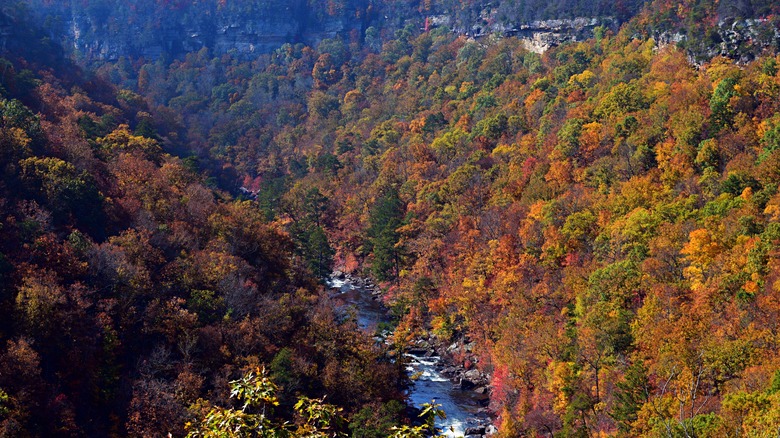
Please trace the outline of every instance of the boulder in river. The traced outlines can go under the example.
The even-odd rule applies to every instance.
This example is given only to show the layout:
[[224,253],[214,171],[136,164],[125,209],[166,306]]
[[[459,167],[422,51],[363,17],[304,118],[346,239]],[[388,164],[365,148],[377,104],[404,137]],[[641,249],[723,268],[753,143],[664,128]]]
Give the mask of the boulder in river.
[[467,436],[472,435],[481,436],[485,433],[486,427],[483,425],[480,426],[467,428],[465,431],[465,435]]
[[447,366],[441,370],[441,373],[446,376],[451,377],[455,376],[459,371],[458,367],[452,366]]
[[461,375],[460,382],[461,389],[470,390],[478,387],[484,385],[486,379],[484,377],[480,371],[475,369],[471,369],[473,370],[466,371]]
[[483,378],[482,374],[479,370],[475,369],[472,369],[465,372],[464,372],[463,376],[464,378],[476,383],[482,380],[483,380]]
[[460,383],[460,389],[465,390],[470,390],[476,387],[475,383],[465,378],[461,378]]

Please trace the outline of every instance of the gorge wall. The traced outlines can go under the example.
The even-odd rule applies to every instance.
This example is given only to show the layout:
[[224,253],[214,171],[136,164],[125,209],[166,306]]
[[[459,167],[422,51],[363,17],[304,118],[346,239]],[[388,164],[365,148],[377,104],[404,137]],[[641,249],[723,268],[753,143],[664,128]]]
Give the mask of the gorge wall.
[[[231,53],[245,59],[271,52],[286,43],[302,43],[313,45],[326,38],[340,36],[346,41],[363,41],[366,29],[373,26],[383,38],[392,37],[394,31],[410,25],[416,28],[445,25],[457,33],[475,37],[496,33],[521,36],[534,42],[537,50],[565,41],[589,37],[595,25],[614,24],[635,14],[643,4],[643,0],[588,2],[581,0],[564,0],[555,5],[537,0],[500,2],[449,0],[422,1],[418,0],[335,0],[323,1],[301,0],[209,0],[203,1],[151,0],[122,1],[118,0],[23,0],[24,4],[53,41],[57,41],[78,58],[88,60],[115,60],[122,56],[139,57],[150,59],[177,57],[206,48],[216,55]],[[604,19],[575,19],[579,17],[608,17]]]
[[335,5],[313,6],[307,0],[215,1],[196,2],[170,1],[65,0],[60,2],[30,0],[31,11],[51,37],[79,58],[90,60],[115,60],[122,56],[140,57],[156,59],[163,55],[169,58],[207,48],[215,54],[233,53],[244,58],[273,51],[285,43],[298,43],[315,44],[322,39],[364,30],[369,12],[367,2],[360,0],[348,0]]
[[[171,59],[206,48],[214,55],[230,54],[245,59],[272,52],[286,43],[302,43],[315,46],[324,39],[339,36],[345,41],[362,44],[370,27],[376,45],[392,37],[396,30],[411,26],[417,29],[443,26],[458,34],[476,38],[494,34],[519,37],[528,49],[539,52],[568,41],[581,41],[592,36],[596,28],[601,26],[613,30],[643,10],[646,0],[604,0],[600,1],[570,0],[551,1],[535,0],[474,1],[456,0],[207,0],[195,1],[173,0],[23,0],[16,4],[1,7],[6,15],[13,15],[13,8],[25,7],[52,41],[61,44],[67,52],[82,60],[115,60],[123,56],[150,59]],[[682,19],[654,4],[644,10],[646,27],[637,30],[663,44],[683,44],[693,59],[708,58],[719,54],[734,57],[750,57],[769,46],[780,44],[780,36],[775,21],[767,20],[776,8],[769,0],[725,0],[701,6],[686,13],[687,19]],[[0,23],[0,49],[15,30]],[[711,19],[716,20],[705,34],[697,25]]]

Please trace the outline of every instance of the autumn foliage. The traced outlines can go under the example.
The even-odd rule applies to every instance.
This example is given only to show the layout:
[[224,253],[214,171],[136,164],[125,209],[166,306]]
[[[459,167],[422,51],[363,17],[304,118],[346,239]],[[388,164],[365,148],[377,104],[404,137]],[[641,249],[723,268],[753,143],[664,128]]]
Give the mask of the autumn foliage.
[[[466,337],[474,342],[478,366],[492,376],[492,407],[506,436],[543,434],[649,436],[676,434],[722,436],[742,431],[774,431],[773,383],[777,368],[776,309],[777,179],[775,164],[779,81],[777,57],[768,54],[744,65],[718,57],[695,69],[682,51],[620,33],[558,48],[541,56],[527,51],[514,39],[474,42],[435,30],[421,35],[401,31],[376,54],[368,50],[339,66],[303,47],[285,46],[266,61],[241,69],[228,65],[208,76],[213,84],[233,84],[231,101],[210,100],[183,113],[186,139],[205,139],[210,159],[231,163],[230,170],[261,184],[256,197],[271,218],[306,216],[307,192],[325,196],[321,225],[342,267],[359,268],[385,283],[389,302],[402,317],[395,334],[400,342],[431,331],[448,342]],[[206,59],[190,58],[150,77],[157,90],[173,89],[178,77],[212,68]],[[178,104],[179,97],[154,94],[151,101],[161,113]],[[356,42],[336,40],[318,48],[325,51]],[[279,209],[272,200],[280,197],[297,210]],[[209,121],[207,129],[190,121]]]
[[[77,87],[62,88],[49,71],[23,96],[4,78],[0,113],[0,215],[0,307],[6,316],[0,323],[0,416],[5,431],[151,434],[183,431],[184,424],[209,412],[206,400],[225,406],[227,382],[264,364],[281,389],[280,402],[292,405],[298,393],[326,399],[358,418],[399,396],[399,367],[350,322],[339,319],[316,287],[332,266],[376,278],[398,320],[394,338],[400,343],[431,333],[448,343],[466,338],[475,345],[468,363],[491,375],[491,407],[503,436],[770,436],[780,427],[780,252],[780,57],[770,49],[751,60],[717,56],[692,64],[689,48],[660,43],[644,30],[661,20],[687,20],[692,29],[717,15],[685,3],[657,2],[658,16],[646,12],[617,33],[601,29],[592,40],[565,44],[539,56],[514,38],[467,39],[437,28],[424,33],[410,26],[377,42],[361,35],[323,40],[317,47],[287,44],[248,63],[199,51],[169,63],[120,60],[100,66],[98,77],[117,84],[110,99],[100,99]],[[15,63],[12,79],[25,79]]]
[[[286,408],[278,421],[295,423],[293,404],[301,397],[326,397],[350,418],[368,406],[399,406],[404,382],[399,368],[388,361],[385,350],[336,310],[296,249],[295,236],[279,221],[270,221],[254,201],[236,199],[210,183],[194,157],[171,155],[176,146],[169,133],[156,128],[170,126],[153,117],[141,96],[94,79],[95,83],[61,70],[60,77],[38,58],[0,59],[3,73],[0,89],[0,335],[0,436],[184,436],[186,423],[196,421],[212,400],[215,404],[228,399],[230,381],[264,365],[276,383],[278,402]],[[392,425],[402,421],[399,409],[384,419]],[[372,410],[362,412],[362,421],[374,421]],[[323,212],[312,211],[312,222]]]

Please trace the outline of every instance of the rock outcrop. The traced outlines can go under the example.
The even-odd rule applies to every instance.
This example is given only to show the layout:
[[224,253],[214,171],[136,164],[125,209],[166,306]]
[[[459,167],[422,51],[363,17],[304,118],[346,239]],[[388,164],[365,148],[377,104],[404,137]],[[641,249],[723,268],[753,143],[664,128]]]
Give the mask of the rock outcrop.
[[587,18],[582,17],[573,19],[551,20],[534,21],[505,31],[506,35],[515,36],[522,40],[527,50],[538,53],[542,53],[550,48],[566,42],[581,41],[593,37],[596,28],[600,26],[606,28],[617,29],[617,21],[611,17],[595,18]]
[[[316,45],[324,39],[339,36],[346,42],[362,42],[366,30],[373,26],[384,36],[391,36],[395,30],[411,25],[421,29],[445,27],[456,33],[477,39],[491,35],[514,36],[522,40],[528,50],[540,53],[560,44],[591,38],[599,27],[617,31],[619,26],[639,11],[647,0],[608,0],[596,3],[583,0],[563,0],[554,4],[541,0],[529,0],[522,2],[477,0],[466,3],[459,0],[439,0],[432,2],[405,0],[378,2],[374,0],[202,0],[197,2],[180,0],[67,0],[24,0],[42,28],[46,29],[50,39],[60,43],[79,58],[87,60],[115,60],[123,56],[151,59],[180,57],[206,48],[214,55],[231,54],[237,58],[250,59],[260,54],[272,52],[286,43]],[[690,44],[679,23],[666,28],[660,25],[647,30],[661,44],[682,42],[693,59],[707,59],[719,54],[734,58],[753,57],[766,47],[780,45],[776,22],[765,19],[767,8],[755,2],[725,0],[718,4],[720,21],[716,30],[705,36],[694,34]],[[0,44],[8,40],[7,30],[0,21]]]
[[[120,0],[62,0],[55,2],[48,0],[25,0],[41,26],[48,31],[52,40],[60,42],[78,57],[89,60],[115,60],[122,56],[141,57],[148,59],[179,57],[206,48],[215,56],[230,53],[240,58],[250,58],[262,53],[270,53],[286,43],[315,45],[321,40],[341,35],[345,41],[362,40],[365,30],[372,25],[386,35],[392,35],[394,30],[410,25],[421,28],[445,26],[457,33],[477,38],[495,33],[518,36],[534,51],[541,51],[564,42],[584,39],[592,35],[593,27],[601,25],[616,26],[617,20],[612,18],[571,18],[583,13],[604,17],[604,8],[593,9],[586,0],[566,0],[566,6],[555,10],[541,7],[537,0],[524,6],[511,6],[511,2],[495,3],[481,1],[470,3],[467,7],[457,0],[442,0],[428,4],[413,0],[382,2],[367,0],[332,0],[325,2],[314,2],[310,0],[208,0],[196,2],[167,0],[138,0],[131,2]],[[644,0],[631,0],[633,13]]]
[[686,52],[691,63],[695,65],[700,65],[704,62],[717,56],[721,56],[733,59],[741,63],[746,63],[760,55],[766,50],[780,50],[780,30],[774,21],[766,18],[746,19],[731,19],[720,20],[711,30],[706,39],[693,38],[682,32],[675,32],[667,30],[654,32],[653,37],[659,47],[670,45],[677,45],[682,47]]
[[13,30],[13,23],[10,17],[6,15],[0,10],[0,52],[7,50],[8,40],[12,34]]
[[301,43],[315,45],[323,39],[342,35],[346,38],[355,30],[359,35],[366,27],[370,13],[369,2],[362,0],[341,1],[336,9],[323,3],[304,0],[266,0],[262,1],[148,2],[141,0],[129,6],[124,2],[117,0],[95,1],[89,8],[74,0],[66,0],[54,3],[28,0],[41,23],[45,23],[52,39],[58,40],[80,58],[96,60],[115,60],[122,56],[142,57],[153,60],[161,56],[174,57],[208,48],[215,55],[231,53],[240,58],[246,58],[273,51],[286,43]]

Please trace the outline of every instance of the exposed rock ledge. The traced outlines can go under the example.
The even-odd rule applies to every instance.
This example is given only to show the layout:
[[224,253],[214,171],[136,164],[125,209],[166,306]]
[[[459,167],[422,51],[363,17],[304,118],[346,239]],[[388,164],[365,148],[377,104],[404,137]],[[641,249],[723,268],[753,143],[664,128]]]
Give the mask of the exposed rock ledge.
[[[494,19],[487,14],[469,28],[454,26],[453,32],[477,39],[491,35],[513,36],[519,38],[523,43],[526,49],[538,53],[542,53],[551,48],[567,42],[583,41],[594,36],[595,28],[602,26],[616,31],[619,23],[612,17],[581,17],[569,19],[536,20],[531,22],[518,24],[506,24]],[[451,18],[447,15],[439,15],[428,18],[431,26],[451,26]]]

